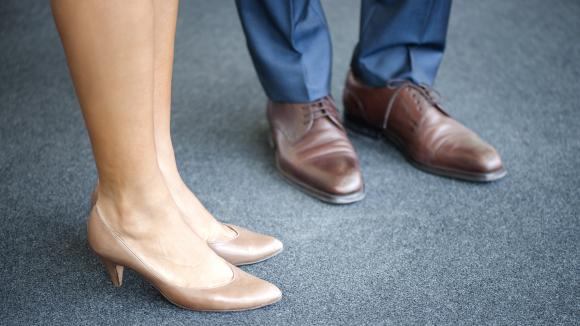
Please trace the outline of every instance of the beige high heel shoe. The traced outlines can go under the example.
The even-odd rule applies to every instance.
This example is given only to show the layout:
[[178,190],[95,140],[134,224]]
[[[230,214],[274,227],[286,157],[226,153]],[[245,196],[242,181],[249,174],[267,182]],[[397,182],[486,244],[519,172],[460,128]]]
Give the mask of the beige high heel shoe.
[[98,212],[96,205],[92,210],[88,222],[88,241],[90,246],[101,259],[114,285],[122,286],[124,266],[130,268],[149,281],[170,302],[180,307],[197,311],[239,311],[259,308],[276,302],[281,299],[281,292],[275,285],[246,273],[233,265],[227,264],[231,269],[233,277],[230,281],[222,285],[205,288],[189,288],[177,285],[147,264],[146,260],[137,253],[133,252],[120,235],[111,228]]
[[237,266],[247,265],[257,263],[266,260],[279,254],[283,250],[283,246],[282,242],[275,238],[267,235],[257,233],[236,225],[224,224],[227,227],[234,231],[236,234],[235,238],[224,241],[208,241],[208,246],[217,254],[228,262]]
[[[223,224],[227,227],[233,230],[237,235],[232,239],[221,241],[208,241],[209,247],[217,254],[228,262],[234,265],[239,266],[252,264],[264,261],[277,255],[283,251],[283,245],[281,241],[271,236],[260,234],[238,226],[230,224]],[[95,205],[97,198],[97,192],[98,182],[91,196],[91,208]]]

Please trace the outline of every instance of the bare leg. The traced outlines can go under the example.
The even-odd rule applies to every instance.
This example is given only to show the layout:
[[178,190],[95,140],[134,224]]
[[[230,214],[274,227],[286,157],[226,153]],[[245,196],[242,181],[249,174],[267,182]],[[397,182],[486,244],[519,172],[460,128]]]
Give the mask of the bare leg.
[[166,182],[175,201],[186,217],[186,221],[199,235],[202,239],[211,240],[224,240],[235,236],[234,232],[219,222],[210,214],[182,180],[177,168],[170,132],[171,100],[171,85],[172,75],[175,31],[178,7],[178,0],[153,0],[156,14],[155,19],[154,99],[153,103],[155,131],[154,131],[158,162]]
[[232,276],[230,268],[206,246],[205,240],[200,238],[186,225],[179,209],[174,201],[159,167],[155,143],[153,112],[155,61],[155,8],[152,0],[53,0],[52,5],[54,17],[66,52],[68,62],[92,144],[100,181],[97,206],[113,229],[124,236],[130,246],[146,254],[146,263],[181,285],[198,287],[214,285],[229,280]]

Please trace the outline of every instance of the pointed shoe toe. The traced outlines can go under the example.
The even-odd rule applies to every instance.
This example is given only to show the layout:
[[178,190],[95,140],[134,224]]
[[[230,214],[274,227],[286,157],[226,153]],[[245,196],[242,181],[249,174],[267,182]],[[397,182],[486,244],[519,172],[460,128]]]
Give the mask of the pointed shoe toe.
[[282,297],[281,291],[273,284],[249,274],[230,264],[232,270],[233,276],[230,282],[224,285],[216,287],[203,289],[189,288],[177,288],[173,285],[168,289],[163,288],[163,285],[158,287],[163,296],[175,305],[191,310],[200,311],[213,311],[217,312],[250,310],[260,308],[278,302]]
[[273,237],[255,232],[249,230],[235,225],[225,224],[237,234],[233,239],[221,241],[209,241],[208,245],[218,255],[230,263],[238,266],[251,264],[263,261],[279,254],[283,249],[283,245],[281,241]]
[[507,173],[500,156],[496,149],[481,139],[472,132],[465,129],[464,133],[458,134],[462,137],[454,137],[438,150],[431,163],[446,171],[454,177],[470,181],[483,182],[487,182],[497,180],[503,178]]

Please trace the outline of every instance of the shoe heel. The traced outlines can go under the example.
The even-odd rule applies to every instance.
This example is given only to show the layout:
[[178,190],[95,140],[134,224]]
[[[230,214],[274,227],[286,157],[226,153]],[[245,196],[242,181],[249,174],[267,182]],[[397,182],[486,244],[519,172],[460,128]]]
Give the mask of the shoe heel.
[[365,123],[360,121],[359,119],[355,118],[348,114],[344,114],[344,126],[349,130],[358,134],[375,139],[381,138],[381,132],[371,127],[368,127]]
[[122,285],[123,278],[124,266],[120,265],[117,264],[105,258],[101,258],[101,260],[114,286],[119,287]]

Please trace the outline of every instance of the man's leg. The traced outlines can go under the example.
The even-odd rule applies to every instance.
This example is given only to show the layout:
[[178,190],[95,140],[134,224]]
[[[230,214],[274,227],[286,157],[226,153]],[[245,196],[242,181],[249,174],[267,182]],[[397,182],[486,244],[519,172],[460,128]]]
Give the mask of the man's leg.
[[361,6],[360,32],[359,41],[354,52],[351,64],[352,70],[356,77],[369,86],[384,86],[388,80],[410,80],[416,83],[422,83],[432,85],[442,58],[444,49],[451,4],[451,0],[363,0]]
[[251,56],[262,85],[269,99],[267,110],[273,144],[276,149],[276,165],[281,174],[291,183],[303,191],[323,201],[340,204],[356,202],[364,197],[364,187],[357,157],[342,125],[333,100],[330,96],[331,52],[331,41],[323,11],[318,0],[263,0],[236,0]]
[[237,0],[236,4],[247,41],[248,48],[261,83],[268,97],[273,101],[298,103],[303,102],[310,102],[329,95],[332,54],[331,41],[325,17],[319,1],[293,0],[289,1],[271,0],[260,1],[252,0]]
[[348,126],[355,130],[381,135],[394,143],[415,166],[428,172],[471,181],[493,181],[506,175],[500,156],[494,148],[482,140],[473,132],[447,115],[430,87],[433,83],[443,54],[451,2],[450,0],[362,0],[360,37],[351,62],[351,71],[347,78],[343,99]]

